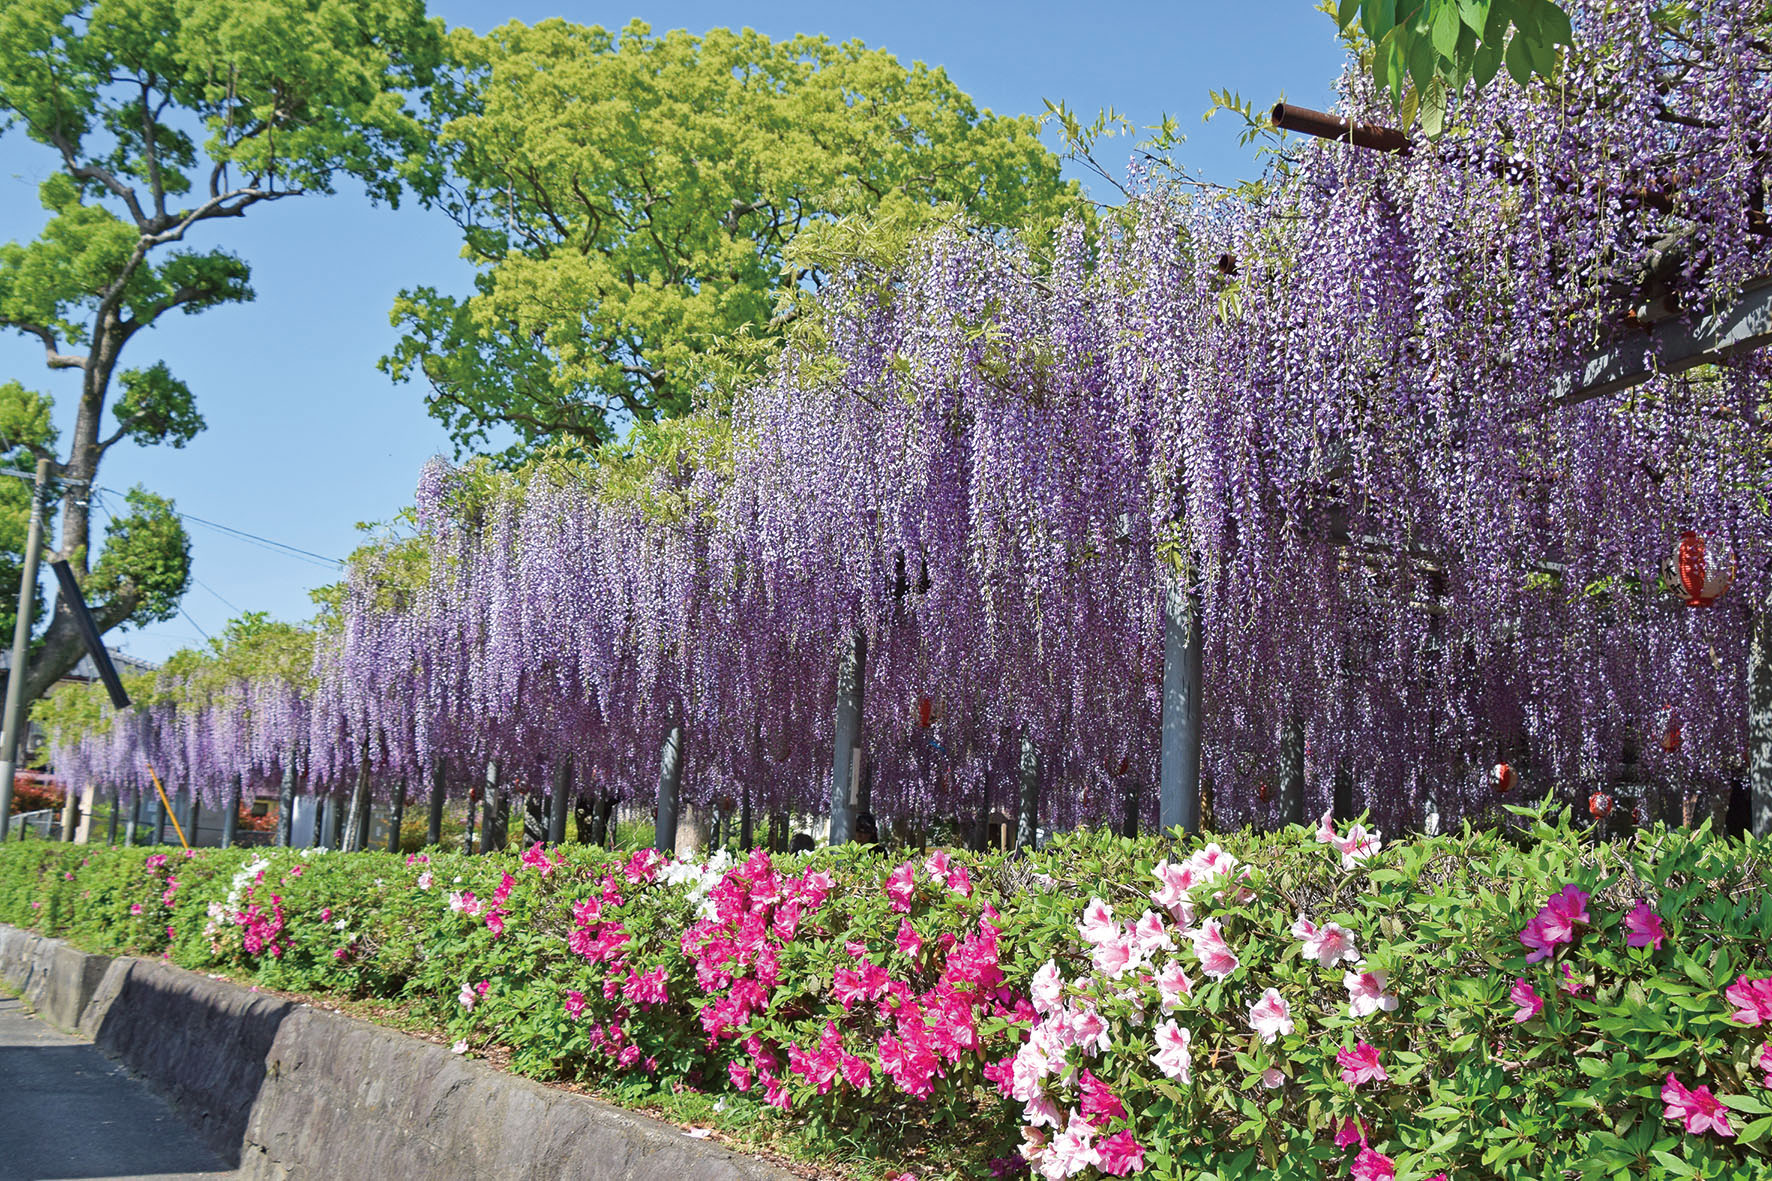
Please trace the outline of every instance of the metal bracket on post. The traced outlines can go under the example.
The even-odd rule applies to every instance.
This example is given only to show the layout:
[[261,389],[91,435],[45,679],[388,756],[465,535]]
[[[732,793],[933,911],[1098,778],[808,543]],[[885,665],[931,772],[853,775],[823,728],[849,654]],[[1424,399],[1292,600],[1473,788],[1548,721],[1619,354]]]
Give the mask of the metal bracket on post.
[[1164,595],[1164,663],[1161,732],[1159,826],[1165,831],[1178,827],[1189,833],[1199,833],[1201,813],[1202,660],[1203,636],[1199,591],[1176,583]]
[[858,784],[857,773],[866,653],[866,634],[857,628],[839,664],[835,707],[829,843],[833,846],[847,843],[853,839]]

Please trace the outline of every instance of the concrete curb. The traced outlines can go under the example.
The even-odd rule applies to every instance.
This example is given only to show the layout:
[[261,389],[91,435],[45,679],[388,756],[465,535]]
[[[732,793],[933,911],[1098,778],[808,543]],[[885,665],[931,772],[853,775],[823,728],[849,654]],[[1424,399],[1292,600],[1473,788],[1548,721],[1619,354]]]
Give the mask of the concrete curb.
[[85,954],[58,940],[48,939],[31,932],[0,925],[0,977],[18,991],[28,1006],[50,1024],[66,1032],[76,1031],[112,960],[107,956]]
[[[508,1074],[397,1032],[147,960],[86,955],[58,941],[0,925],[0,977],[26,992],[27,1001],[67,1028],[77,1028],[173,1102],[209,1145],[250,1179],[300,1181],[349,1175],[505,1180],[543,1177],[632,1178],[641,1181],[785,1181],[793,1174],[684,1134],[658,1121]],[[30,1000],[34,988],[54,1009]]]

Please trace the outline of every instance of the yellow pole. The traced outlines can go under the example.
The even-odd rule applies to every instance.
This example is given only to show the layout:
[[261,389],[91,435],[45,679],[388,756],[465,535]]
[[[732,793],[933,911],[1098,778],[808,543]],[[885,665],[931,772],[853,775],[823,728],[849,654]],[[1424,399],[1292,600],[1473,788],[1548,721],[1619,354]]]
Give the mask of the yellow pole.
[[147,764],[150,775],[156,787],[166,813],[171,819],[182,846],[188,852],[190,847],[179,824],[175,809],[171,805],[164,788],[152,765]]

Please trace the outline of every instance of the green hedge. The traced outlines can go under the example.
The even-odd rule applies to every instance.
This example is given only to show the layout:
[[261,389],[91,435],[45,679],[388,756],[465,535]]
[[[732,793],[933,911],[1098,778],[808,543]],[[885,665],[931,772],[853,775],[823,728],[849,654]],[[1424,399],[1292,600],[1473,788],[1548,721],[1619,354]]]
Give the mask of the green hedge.
[[[185,854],[23,843],[0,848],[0,920],[68,938],[89,949],[157,956],[290,991],[381,1001],[535,1078],[588,1081],[628,1099],[695,1093],[840,1156],[933,1177],[1018,1172],[1024,1149],[1046,1174],[1211,1178],[1772,1177],[1772,981],[1772,895],[1768,845],[1658,828],[1626,844],[1591,844],[1567,824],[1526,815],[1515,833],[1471,832],[1399,842],[1356,862],[1307,831],[1219,836],[1225,854],[1202,854],[1200,843],[1070,834],[1033,857],[831,851],[750,861],[705,876],[590,847],[566,846],[560,858],[355,855],[253,850]],[[1307,954],[1300,917],[1348,931],[1367,972]],[[1237,962],[1221,979],[1207,975],[1194,936],[1214,922]],[[1155,868],[1193,858],[1186,908],[1161,905]],[[1544,913],[1550,955],[1531,963],[1520,935]],[[1564,889],[1574,921],[1560,928],[1547,904]],[[1191,1069],[1178,1072],[1177,1029]]]

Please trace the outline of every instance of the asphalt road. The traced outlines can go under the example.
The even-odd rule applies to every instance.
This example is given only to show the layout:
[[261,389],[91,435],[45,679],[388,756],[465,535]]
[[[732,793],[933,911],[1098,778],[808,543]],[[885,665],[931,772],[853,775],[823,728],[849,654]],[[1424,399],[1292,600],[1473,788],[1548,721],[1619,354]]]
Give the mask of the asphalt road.
[[89,1043],[63,1034],[27,1015],[18,999],[0,996],[0,1181],[67,1181],[102,1178],[172,1181],[232,1178],[236,1173],[208,1150],[167,1104]]

